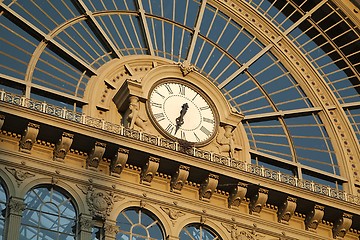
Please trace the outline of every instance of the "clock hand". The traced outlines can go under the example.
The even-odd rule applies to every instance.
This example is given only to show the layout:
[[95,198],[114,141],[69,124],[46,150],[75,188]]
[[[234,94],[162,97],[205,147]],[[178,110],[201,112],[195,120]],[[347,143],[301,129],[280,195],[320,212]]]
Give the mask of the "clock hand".
[[182,126],[184,122],[183,118],[187,111],[189,107],[187,103],[184,103],[181,108],[182,108],[180,112],[180,116],[177,118],[176,119],[176,126],[175,135],[176,133],[181,126]]

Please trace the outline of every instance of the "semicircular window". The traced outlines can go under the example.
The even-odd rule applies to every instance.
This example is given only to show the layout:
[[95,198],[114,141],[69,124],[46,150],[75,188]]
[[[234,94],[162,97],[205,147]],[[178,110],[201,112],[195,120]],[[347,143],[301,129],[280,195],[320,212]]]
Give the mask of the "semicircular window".
[[119,226],[120,230],[116,237],[117,240],[139,239],[156,240],[160,240],[165,238],[163,232],[162,227],[158,219],[149,212],[143,209],[137,208],[131,208],[125,210],[118,215],[117,220],[117,226]]
[[69,195],[60,189],[56,189],[52,187],[41,187],[30,190],[25,196],[24,204],[26,204],[26,208],[23,213],[20,231],[20,239],[46,239],[50,240],[71,239],[75,239],[75,235],[77,214],[74,204]]
[[191,224],[186,226],[181,230],[179,238],[181,240],[210,240],[221,239],[214,231],[207,227],[199,224]]
[[7,199],[6,193],[4,188],[0,183],[0,240],[4,239],[3,232],[4,234],[4,229],[5,221],[4,214],[2,214],[6,207],[6,203]]

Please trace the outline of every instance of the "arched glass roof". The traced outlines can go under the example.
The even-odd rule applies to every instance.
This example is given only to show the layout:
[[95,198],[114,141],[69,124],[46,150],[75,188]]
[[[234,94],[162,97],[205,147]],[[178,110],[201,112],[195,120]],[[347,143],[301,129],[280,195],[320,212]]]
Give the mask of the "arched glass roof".
[[267,0],[228,1],[184,0],[119,0],[97,1],[93,0],[53,1],[3,0],[0,4],[0,87],[8,91],[79,111],[87,103],[84,99],[84,93],[92,75],[98,75],[100,67],[114,59],[132,55],[161,57],[176,62],[189,62],[218,87],[232,106],[245,116],[243,122],[249,141],[253,163],[297,175],[301,178],[320,181],[341,187],[343,183],[353,184],[357,181],[353,174],[357,171],[359,163],[353,161],[359,157],[360,123],[360,83],[359,79],[360,65],[360,28],[333,1]]

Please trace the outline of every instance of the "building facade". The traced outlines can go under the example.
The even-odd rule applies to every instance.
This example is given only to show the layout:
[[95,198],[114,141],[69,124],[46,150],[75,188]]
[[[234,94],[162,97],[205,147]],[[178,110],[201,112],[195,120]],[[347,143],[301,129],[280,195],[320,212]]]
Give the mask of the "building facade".
[[360,28],[360,4],[355,1],[325,0],[129,0],[98,1],[90,0],[54,1],[0,0],[0,211],[0,239],[123,239],[265,239],[360,239]]

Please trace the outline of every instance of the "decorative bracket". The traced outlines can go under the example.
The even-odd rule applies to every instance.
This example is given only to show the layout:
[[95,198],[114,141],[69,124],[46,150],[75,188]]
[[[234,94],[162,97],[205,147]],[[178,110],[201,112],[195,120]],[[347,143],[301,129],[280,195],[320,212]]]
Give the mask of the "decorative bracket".
[[279,209],[277,213],[278,217],[278,222],[284,223],[287,224],[294,213],[297,205],[296,203],[297,199],[293,197],[288,196],[284,203],[279,207]]
[[185,60],[186,61],[182,62],[175,63],[179,66],[182,73],[184,77],[190,73],[191,72],[198,71],[198,68],[197,70],[196,66],[190,64],[190,62]]
[[0,115],[0,130],[1,130],[5,120],[5,116],[4,115]]
[[205,201],[209,201],[217,186],[218,185],[219,175],[211,174],[211,172],[208,176],[208,177],[201,185],[199,191],[199,199]]
[[53,160],[57,161],[64,162],[65,157],[70,148],[73,141],[73,139],[74,135],[69,133],[63,132],[62,136],[61,137],[56,145],[54,150],[53,153]]
[[235,207],[239,207],[241,202],[244,198],[247,192],[247,190],[248,184],[244,184],[246,183],[239,182],[235,188],[233,189],[228,198],[228,207],[231,208]]
[[268,190],[263,188],[259,188],[257,194],[251,198],[251,201],[249,205],[249,213],[252,214],[260,214],[260,213],[268,198]]
[[128,159],[129,151],[128,149],[121,148],[119,147],[117,152],[115,156],[112,160],[110,166],[110,174],[113,176],[120,177],[121,172],[122,172],[125,167],[126,163]]
[[160,161],[160,158],[158,158],[150,156],[147,163],[146,164],[143,169],[140,176],[140,183],[147,185],[150,185],[158,169]]
[[333,232],[333,237],[335,238],[339,238],[337,237],[343,238],[346,234],[352,224],[352,216],[351,214],[343,213],[342,217],[339,218],[334,226],[332,230]]
[[32,123],[28,123],[27,129],[25,130],[19,143],[19,150],[22,152],[30,153],[31,150],[36,140],[36,138],[39,132],[40,125]]
[[189,175],[189,173],[190,167],[184,165],[180,165],[179,168],[174,175],[171,180],[170,185],[171,191],[176,193],[180,193]]
[[88,157],[86,161],[86,168],[97,171],[98,169],[99,164],[105,151],[106,145],[105,143],[97,142],[95,142],[95,145]]
[[313,231],[317,229],[319,223],[321,222],[324,215],[324,206],[319,205],[315,205],[313,210],[306,216],[305,223],[306,230],[311,230]]

